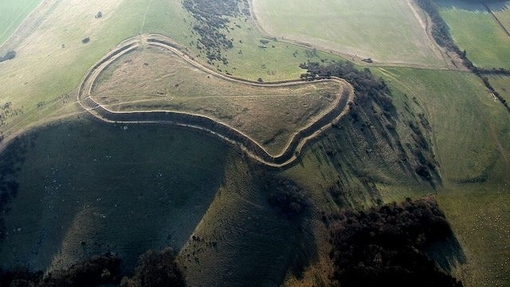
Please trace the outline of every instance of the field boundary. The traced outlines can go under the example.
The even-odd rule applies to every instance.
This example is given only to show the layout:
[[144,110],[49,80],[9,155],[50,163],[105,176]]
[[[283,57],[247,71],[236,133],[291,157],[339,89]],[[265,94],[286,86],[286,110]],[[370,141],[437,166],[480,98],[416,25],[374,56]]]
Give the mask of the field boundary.
[[510,33],[507,29],[501,22],[493,12],[488,5],[484,2],[483,4],[485,8],[486,8],[488,12],[494,19],[503,30],[508,37],[510,37]]
[[91,91],[97,78],[106,67],[123,55],[145,45],[150,45],[169,50],[189,63],[193,66],[213,75],[228,81],[257,86],[273,87],[295,85],[304,85],[308,83],[301,80],[292,80],[267,83],[261,83],[228,76],[216,72],[200,64],[184,51],[187,50],[167,37],[161,35],[149,34],[134,37],[123,42],[115,49],[110,52],[90,68],[79,87],[78,94],[78,101],[82,107],[95,117],[105,122],[116,123],[131,123],[142,124],[146,123],[169,124],[196,129],[212,134],[229,143],[239,148],[249,156],[262,164],[273,167],[280,168],[287,166],[295,162],[299,157],[303,148],[315,138],[342,118],[349,111],[349,105],[354,99],[354,91],[351,85],[343,79],[337,78],[319,80],[324,82],[333,81],[340,83],[344,89],[339,97],[331,104],[331,108],[316,121],[295,132],[281,154],[275,155],[270,153],[256,141],[244,133],[226,124],[207,116],[176,111],[159,110],[120,112],[111,111],[93,99],[91,95]]

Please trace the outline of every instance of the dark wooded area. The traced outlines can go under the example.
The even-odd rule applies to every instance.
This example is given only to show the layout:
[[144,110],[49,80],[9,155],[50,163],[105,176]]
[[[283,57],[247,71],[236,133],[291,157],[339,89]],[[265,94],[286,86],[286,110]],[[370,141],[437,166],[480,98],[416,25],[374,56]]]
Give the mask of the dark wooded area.
[[424,251],[426,247],[432,243],[446,240],[453,237],[453,233],[443,213],[433,199],[426,199],[415,201],[408,199],[400,204],[394,203],[357,212],[348,210],[332,217],[330,223],[332,249],[329,255],[334,265],[333,286],[353,287],[362,286],[403,286],[428,287],[432,286],[455,287],[463,286],[461,282],[457,280],[438,267],[435,262],[429,259]]

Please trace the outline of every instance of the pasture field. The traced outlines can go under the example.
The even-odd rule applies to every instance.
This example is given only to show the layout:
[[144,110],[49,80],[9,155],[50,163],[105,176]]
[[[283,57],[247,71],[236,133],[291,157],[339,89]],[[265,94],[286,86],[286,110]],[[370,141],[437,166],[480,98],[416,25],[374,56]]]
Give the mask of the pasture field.
[[507,247],[510,243],[508,231],[510,219],[503,210],[507,210],[510,203],[510,194],[508,172],[510,168],[509,154],[510,148],[510,121],[506,109],[487,92],[480,80],[470,73],[447,71],[442,72],[402,68],[380,68],[379,71],[396,93],[397,98],[405,95],[413,99],[428,117],[434,134],[433,142],[440,166],[440,170],[443,180],[443,186],[437,190],[437,198],[466,254],[467,262],[456,266],[454,274],[464,282],[465,286],[508,286],[510,266],[510,251]]
[[444,190],[438,194],[437,199],[460,243],[467,260],[466,264],[454,264],[454,276],[461,279],[466,287],[473,286],[510,286],[510,216],[508,211],[510,207],[510,184],[508,183],[488,186],[484,184],[462,185],[453,190]]
[[[11,137],[32,126],[40,125],[55,116],[63,117],[77,112],[73,90],[77,87],[89,68],[111,49],[125,39],[146,31],[164,33],[174,37],[178,40],[184,40],[187,25],[183,21],[185,16],[179,1],[170,2],[159,0],[146,1],[142,0],[130,1],[117,0],[111,1],[49,1],[43,9],[34,15],[38,19],[32,19],[32,25],[19,32],[24,38],[15,42],[16,46],[10,47],[11,43],[5,43],[18,54],[15,59],[0,64],[0,82],[2,89],[0,104],[11,103],[11,108],[18,111],[17,115],[13,114],[2,123],[1,132],[6,138]],[[99,11],[103,13],[101,18],[95,17]],[[88,44],[81,41],[86,38],[90,38]]]
[[510,69],[510,61],[508,61],[510,54],[510,38],[499,25],[483,4],[479,3],[475,3],[465,4],[460,1],[451,1],[439,2],[440,13],[443,18],[450,28],[450,32],[455,42],[461,50],[467,50],[467,56],[476,66],[484,68],[503,68]]
[[29,143],[19,175],[19,190],[16,198],[9,204],[10,210],[4,217],[8,234],[0,246],[0,255],[2,266],[21,265],[36,269],[59,268],[91,255],[109,251],[118,252],[125,260],[124,267],[133,268],[139,255],[150,248],[158,249],[169,246],[178,251],[184,245],[212,202],[224,176],[224,169],[229,149],[223,142],[208,135],[168,125],[120,125],[108,124],[87,118],[41,128],[27,134],[24,138]]
[[295,1],[280,1],[252,0],[253,10],[263,30],[279,39],[286,39],[315,45],[324,49],[342,53],[359,59],[370,58],[377,62],[426,66],[435,67],[442,67],[446,65],[437,47],[427,34],[425,20],[418,10],[411,1],[394,0],[390,1],[378,1],[374,0],[358,2],[348,1],[330,1],[326,0],[316,1],[305,0]]
[[309,83],[303,82],[280,85],[259,85],[220,77],[214,72],[197,68],[180,56],[157,47],[151,47],[133,51],[118,58],[100,74],[93,88],[91,95],[97,102],[113,111],[140,111],[163,110],[183,112],[207,116],[232,127],[250,136],[275,155],[282,152],[294,133],[316,121],[324,114],[332,109],[341,96],[345,96],[343,84],[335,81]]
[[489,76],[489,81],[492,86],[507,102],[508,103],[510,103],[510,77],[498,76],[491,76],[490,78]]
[[43,0],[18,0],[16,1],[2,1],[0,4],[0,11],[1,15],[0,20],[0,46],[12,35],[19,26],[26,18]]
[[510,1],[503,1],[499,2],[486,2],[487,5],[491,10],[504,27],[509,31],[510,31]]
[[506,173],[501,168],[509,165],[507,153],[510,148],[510,140],[508,133],[510,126],[506,110],[486,89],[482,82],[474,75],[469,73],[452,71],[438,71],[404,68],[380,68],[374,70],[382,75],[399,97],[406,96],[410,99],[428,116],[434,136],[433,142],[440,166],[440,171],[445,184],[449,182],[458,183],[476,181],[481,179],[498,181],[506,179]]
[[[228,64],[216,63],[216,69],[220,72],[233,74],[233,76],[255,81],[259,78],[267,82],[294,79],[298,79],[304,71],[298,67],[299,65],[308,61],[320,61],[343,60],[345,59],[335,54],[328,53],[315,48],[309,45],[297,45],[283,41],[279,38],[266,35],[257,28],[257,23],[250,18],[246,21],[241,18],[233,18],[225,35],[229,38],[234,39],[232,49],[228,49],[222,52],[228,60]],[[189,46],[194,47],[191,43]]]

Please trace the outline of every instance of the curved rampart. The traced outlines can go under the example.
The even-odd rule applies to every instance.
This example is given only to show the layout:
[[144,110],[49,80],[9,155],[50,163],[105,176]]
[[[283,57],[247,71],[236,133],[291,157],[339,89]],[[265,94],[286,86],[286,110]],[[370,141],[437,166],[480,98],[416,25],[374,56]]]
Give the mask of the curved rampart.
[[[341,96],[332,103],[331,109],[314,122],[295,133],[281,154],[277,155],[272,155],[256,141],[242,132],[234,128],[207,116],[175,111],[145,111],[119,112],[111,111],[94,100],[91,96],[91,90],[99,74],[114,61],[121,56],[134,50],[142,44],[139,39],[133,38],[132,40],[124,41],[122,45],[112,51],[90,68],[79,89],[78,100],[81,105],[94,116],[106,122],[129,123],[164,123],[193,128],[213,134],[245,151],[252,158],[263,164],[274,167],[284,167],[294,162],[305,145],[325,130],[330,127],[332,122],[338,121],[348,111],[348,103],[353,101],[354,94],[352,86],[343,79],[335,78],[320,81],[336,81],[341,83],[344,88]],[[194,66],[223,79],[239,83],[260,86],[271,86],[302,85],[307,83],[300,80],[285,81],[270,83],[260,83],[227,76],[210,70],[196,62],[193,58],[184,52],[182,47],[162,35],[146,35],[146,41],[148,45],[152,45],[168,49],[184,59]]]

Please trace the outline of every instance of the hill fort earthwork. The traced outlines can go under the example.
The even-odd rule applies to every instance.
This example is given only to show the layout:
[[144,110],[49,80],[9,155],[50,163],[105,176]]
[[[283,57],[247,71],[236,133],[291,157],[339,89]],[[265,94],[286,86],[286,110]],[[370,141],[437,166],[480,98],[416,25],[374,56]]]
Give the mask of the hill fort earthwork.
[[164,123],[196,129],[215,135],[239,148],[252,158],[265,165],[276,167],[281,167],[294,163],[304,146],[345,115],[354,97],[352,86],[342,79],[336,78],[307,82],[300,80],[294,80],[268,83],[248,81],[215,72],[197,62],[184,48],[167,37],[152,34],[138,36],[124,41],[90,68],[79,88],[78,100],[82,107],[102,121],[120,123]]

